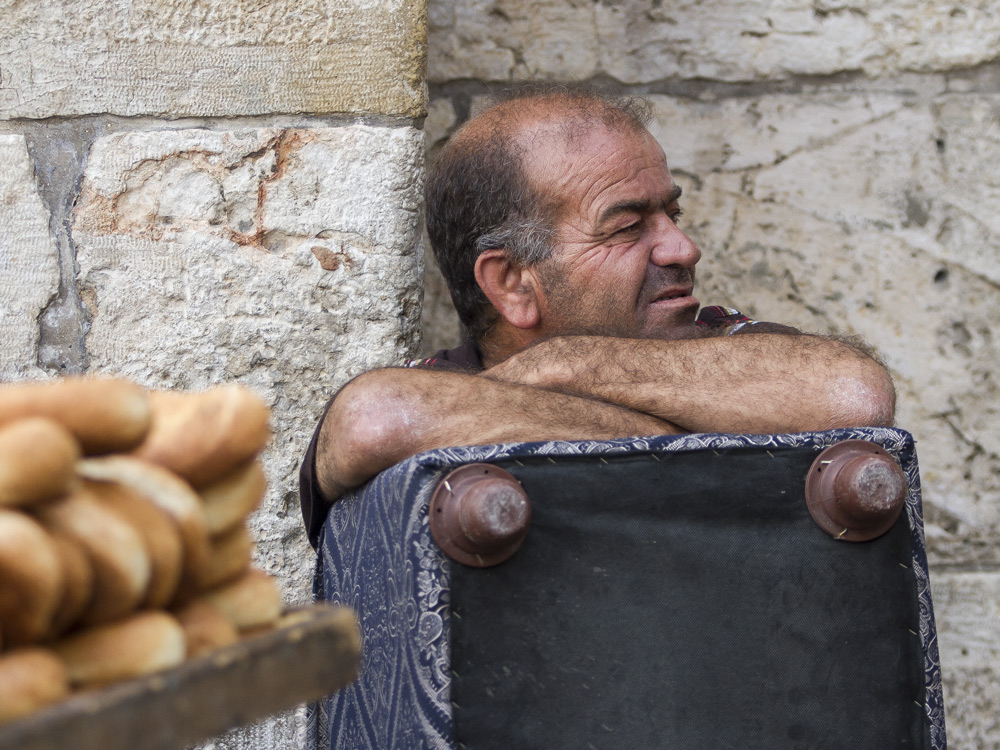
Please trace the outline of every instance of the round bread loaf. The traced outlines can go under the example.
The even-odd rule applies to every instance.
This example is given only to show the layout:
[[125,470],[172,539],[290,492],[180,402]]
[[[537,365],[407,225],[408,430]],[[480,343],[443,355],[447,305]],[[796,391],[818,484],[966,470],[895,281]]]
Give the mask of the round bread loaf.
[[151,413],[145,390],[126,380],[109,378],[67,377],[59,380],[11,385],[0,387],[0,424],[31,416],[47,417],[60,423],[76,437],[86,454],[90,455],[130,450],[142,441],[150,425]]
[[94,572],[92,564],[83,546],[73,537],[62,531],[49,530],[51,538],[57,550],[62,566],[64,585],[59,605],[52,619],[49,635],[56,638],[78,622],[89,605],[94,592]]
[[24,513],[0,508],[0,627],[6,647],[36,643],[47,635],[60,602],[64,585],[62,563],[55,544],[50,536],[38,522]]
[[197,599],[192,601],[174,613],[178,621],[184,630],[186,643],[186,657],[190,658],[231,644],[239,640],[239,635],[230,621],[219,609],[205,601]]
[[61,660],[50,650],[38,647],[17,649],[0,655],[0,725],[28,715],[39,709],[68,697],[70,690],[67,672]]
[[223,478],[251,459],[264,448],[270,436],[268,407],[252,391],[237,385],[226,385],[198,393],[156,391],[149,394],[153,410],[153,423],[146,440],[133,452],[136,456],[166,467],[199,489]]
[[165,468],[131,456],[110,456],[80,461],[76,469],[80,475],[92,480],[116,482],[128,487],[147,499],[171,516],[179,529],[184,552],[182,578],[196,579],[198,571],[204,567],[211,554],[205,509],[199,497],[187,483]]
[[117,513],[139,531],[150,558],[151,576],[142,605],[151,608],[163,608],[172,600],[180,583],[184,560],[183,547],[179,529],[173,518],[151,501],[125,485],[114,482],[85,480],[84,486],[104,505]]
[[199,492],[204,504],[210,534],[217,535],[243,523],[248,516],[258,508],[266,490],[267,484],[263,469],[258,461],[253,461],[232,472],[222,479],[205,487]]
[[205,566],[197,572],[197,578],[193,582],[197,591],[201,591],[216,588],[224,583],[234,580],[250,568],[254,546],[254,542],[245,526],[241,525],[211,539],[211,554]]
[[52,648],[65,665],[71,683],[75,686],[97,686],[150,673],[179,665],[185,658],[185,639],[183,629],[174,617],[164,611],[150,610],[134,614],[127,618],[96,626],[54,642]]
[[282,605],[281,594],[274,579],[261,570],[252,568],[238,579],[204,594],[201,598],[220,610],[238,631],[274,624],[280,616]]
[[80,448],[77,442],[65,428],[51,419],[34,417],[15,421],[0,427],[0,506],[12,506],[33,504],[66,494],[72,487],[75,480],[74,466],[80,455]]
[[88,606],[81,619],[84,623],[95,624],[119,618],[135,610],[144,600],[151,573],[150,558],[139,532],[121,516],[104,505],[88,490],[81,488],[66,498],[42,506],[36,511],[44,526],[67,534],[82,545],[91,563],[94,573],[94,591]]

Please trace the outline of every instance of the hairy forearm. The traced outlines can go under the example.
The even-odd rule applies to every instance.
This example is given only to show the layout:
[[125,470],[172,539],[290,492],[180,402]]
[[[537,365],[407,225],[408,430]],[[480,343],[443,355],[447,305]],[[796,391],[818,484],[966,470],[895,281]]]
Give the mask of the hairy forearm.
[[879,363],[856,347],[817,336],[765,334],[668,341],[579,336],[553,338],[521,352],[487,372],[485,376],[602,400],[662,418],[688,431],[738,432],[749,433],[789,432],[892,423],[895,398],[890,377]]
[[682,431],[667,421],[617,405],[570,394],[556,393],[520,384],[505,383],[470,375],[430,370],[390,369],[368,372],[348,384],[333,401],[321,428],[317,454],[317,478],[324,496],[331,501],[385,469],[421,451],[450,446],[533,440],[609,439],[620,437],[674,433]]

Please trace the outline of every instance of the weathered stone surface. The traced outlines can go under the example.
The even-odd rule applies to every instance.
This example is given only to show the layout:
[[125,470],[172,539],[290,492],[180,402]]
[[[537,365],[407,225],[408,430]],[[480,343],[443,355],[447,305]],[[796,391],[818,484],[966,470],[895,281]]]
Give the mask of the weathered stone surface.
[[243,0],[90,0],[74,3],[71,13],[60,0],[30,2],[0,1],[0,118],[63,116],[89,113],[228,116],[273,113],[372,113],[417,116],[422,112],[426,38],[424,0],[280,0],[260,4]]
[[767,4],[685,0],[680,2],[604,0],[431,0],[429,8],[429,76],[432,81],[473,78],[497,81],[528,78],[585,78],[604,73],[629,84],[669,79],[714,79],[728,81],[778,80],[796,75],[824,75],[857,71],[872,75],[965,68],[997,59],[1000,42],[1000,19],[991,3],[954,4],[899,0],[848,4],[794,0]]
[[259,543],[257,564],[282,579],[288,601],[308,601],[314,557],[304,538],[297,497],[297,467],[327,398],[349,378],[372,367],[396,362],[414,351],[419,311],[419,235],[423,153],[422,134],[411,128],[350,127],[304,130],[261,129],[235,132],[203,130],[123,132],[96,140],[85,174],[73,227],[82,297],[94,319],[86,342],[92,370],[121,374],[147,386],[194,389],[220,382],[242,382],[263,396],[272,407],[274,439],[264,458],[270,486],[267,500],[250,525]]
[[949,748],[1000,748],[1000,719],[995,708],[1000,704],[1000,573],[950,573],[934,574],[931,581],[938,628],[941,660],[945,681],[946,724]]
[[38,366],[39,316],[58,291],[59,283],[58,250],[49,230],[49,215],[36,186],[32,164],[23,137],[19,135],[0,135],[0,257],[0,381],[40,376],[42,372]]

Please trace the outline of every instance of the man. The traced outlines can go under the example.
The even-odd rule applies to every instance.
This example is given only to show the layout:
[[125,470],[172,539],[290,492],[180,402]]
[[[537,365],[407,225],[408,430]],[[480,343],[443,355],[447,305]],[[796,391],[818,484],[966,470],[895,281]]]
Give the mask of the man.
[[679,227],[681,189],[672,179],[663,151],[645,127],[645,105],[568,89],[517,96],[482,112],[452,137],[428,177],[427,196],[429,238],[471,341],[412,368],[376,369],[353,380],[334,398],[311,444],[301,474],[303,510],[314,545],[327,504],[395,463],[421,451],[440,447],[526,440],[599,439],[684,432],[772,433],[891,424],[895,392],[886,370],[865,351],[845,343],[769,324],[753,325],[734,312],[712,307],[697,321],[699,302],[692,294],[700,249]]

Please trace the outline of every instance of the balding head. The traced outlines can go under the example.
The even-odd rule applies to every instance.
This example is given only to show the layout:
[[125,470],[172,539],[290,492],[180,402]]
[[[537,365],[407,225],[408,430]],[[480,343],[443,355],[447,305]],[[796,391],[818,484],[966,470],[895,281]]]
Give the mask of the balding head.
[[613,98],[582,89],[572,89],[561,86],[540,88],[535,87],[519,91],[516,95],[497,100],[477,114],[452,137],[451,142],[456,145],[482,143],[498,137],[513,137],[516,141],[542,134],[570,143],[596,125],[602,125],[613,132],[643,131],[650,120],[650,107],[646,101],[637,97]]
[[463,325],[474,339],[480,340],[496,319],[496,313],[475,281],[474,268],[477,257],[486,250],[504,248],[512,264],[530,265],[546,258],[551,249],[553,219],[560,196],[547,194],[532,178],[532,155],[546,149],[572,148],[573,143],[597,126],[617,132],[644,131],[649,117],[649,104],[638,98],[617,98],[586,90],[561,86],[520,90],[488,107],[462,127],[450,140],[431,168],[426,187],[427,224],[432,247]]

